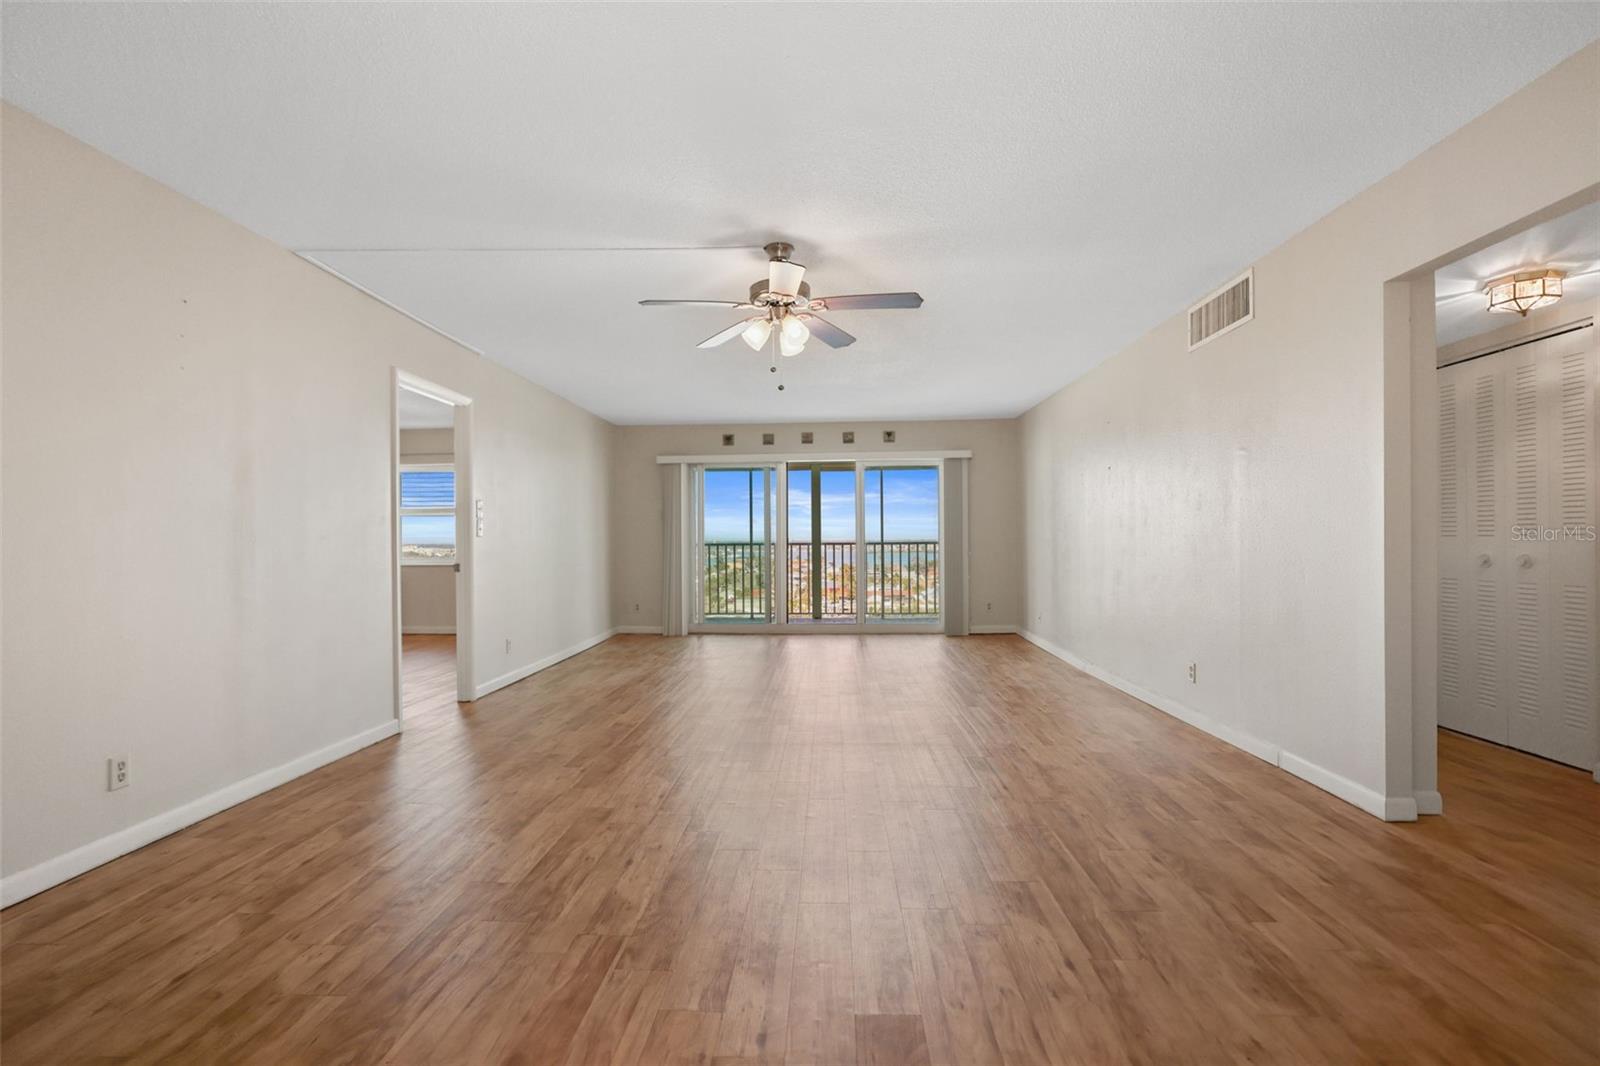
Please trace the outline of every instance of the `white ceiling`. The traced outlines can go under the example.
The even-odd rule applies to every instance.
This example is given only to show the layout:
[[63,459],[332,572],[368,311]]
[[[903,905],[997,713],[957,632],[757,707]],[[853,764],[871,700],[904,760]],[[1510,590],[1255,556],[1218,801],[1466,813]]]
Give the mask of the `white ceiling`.
[[400,429],[427,429],[450,428],[454,423],[454,407],[403,388],[397,389],[399,425]]
[[[5,4],[3,9],[4,97],[275,241],[316,259],[536,381],[618,423],[1015,415],[1085,371],[1234,272],[1570,54],[1600,32],[1595,5],[701,5]],[[778,393],[762,359],[735,343],[708,355],[692,347],[731,318],[714,310],[638,308],[639,298],[738,298],[764,269],[760,245],[777,236],[793,241],[820,294],[916,288],[928,299],[922,310],[838,313],[861,342],[839,353],[814,344],[786,367],[787,391]]]
[[1588,300],[1600,297],[1600,203],[1593,203],[1536,226],[1435,271],[1437,341],[1441,346],[1506,326],[1513,320],[1505,314],[1488,312],[1482,290],[1488,282],[1518,271],[1549,267],[1564,271],[1568,276],[1563,285],[1563,299]]

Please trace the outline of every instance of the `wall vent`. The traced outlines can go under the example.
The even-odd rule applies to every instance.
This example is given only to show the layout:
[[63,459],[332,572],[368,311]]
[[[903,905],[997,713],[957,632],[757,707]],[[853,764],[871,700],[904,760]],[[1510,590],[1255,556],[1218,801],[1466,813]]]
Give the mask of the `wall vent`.
[[1253,317],[1254,306],[1252,269],[1213,292],[1190,308],[1188,314],[1189,328],[1188,349],[1192,351],[1250,321]]

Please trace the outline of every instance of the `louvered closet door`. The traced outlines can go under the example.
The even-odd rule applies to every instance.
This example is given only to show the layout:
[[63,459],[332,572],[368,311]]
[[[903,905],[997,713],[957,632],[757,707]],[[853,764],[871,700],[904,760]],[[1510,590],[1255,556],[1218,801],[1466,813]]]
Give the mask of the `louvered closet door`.
[[1597,759],[1597,658],[1595,509],[1596,450],[1594,328],[1573,331],[1439,372],[1441,468],[1440,639],[1440,724],[1588,769]]
[[1439,373],[1441,410],[1440,697],[1440,724],[1500,743],[1508,742],[1506,646],[1501,616],[1504,543],[1501,496],[1504,485],[1505,397],[1499,356],[1445,369]]

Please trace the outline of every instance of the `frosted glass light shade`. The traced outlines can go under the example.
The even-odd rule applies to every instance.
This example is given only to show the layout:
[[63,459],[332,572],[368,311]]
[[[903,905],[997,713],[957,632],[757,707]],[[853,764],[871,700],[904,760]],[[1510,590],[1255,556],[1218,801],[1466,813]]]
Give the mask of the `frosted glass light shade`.
[[751,322],[741,335],[745,343],[753,350],[759,352],[767,342],[773,327],[768,319],[758,319]]
[[769,292],[780,295],[791,296],[797,295],[806,269],[804,266],[786,261],[770,261],[769,266]]
[[779,340],[781,353],[785,356],[793,356],[799,354],[803,349],[810,336],[809,328],[799,319],[791,316],[784,318],[780,330]]

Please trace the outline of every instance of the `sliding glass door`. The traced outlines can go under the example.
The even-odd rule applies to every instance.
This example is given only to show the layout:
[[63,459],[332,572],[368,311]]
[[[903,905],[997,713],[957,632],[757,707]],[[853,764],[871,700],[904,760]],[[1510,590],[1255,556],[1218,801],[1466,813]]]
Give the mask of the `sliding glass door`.
[[923,462],[795,461],[765,465],[696,467],[691,573],[695,583],[691,624],[707,631],[732,627],[761,629],[934,628],[942,621],[940,466]]
[[792,624],[858,622],[857,584],[857,471],[854,463],[789,463],[787,469],[787,621]]
[[704,469],[700,480],[698,529],[699,565],[698,621],[716,624],[768,624],[774,620],[772,589],[774,530],[773,526],[774,470],[769,467]]
[[925,466],[866,466],[863,471],[865,564],[864,569],[864,615],[867,622],[937,622],[940,618],[940,526],[939,467]]

